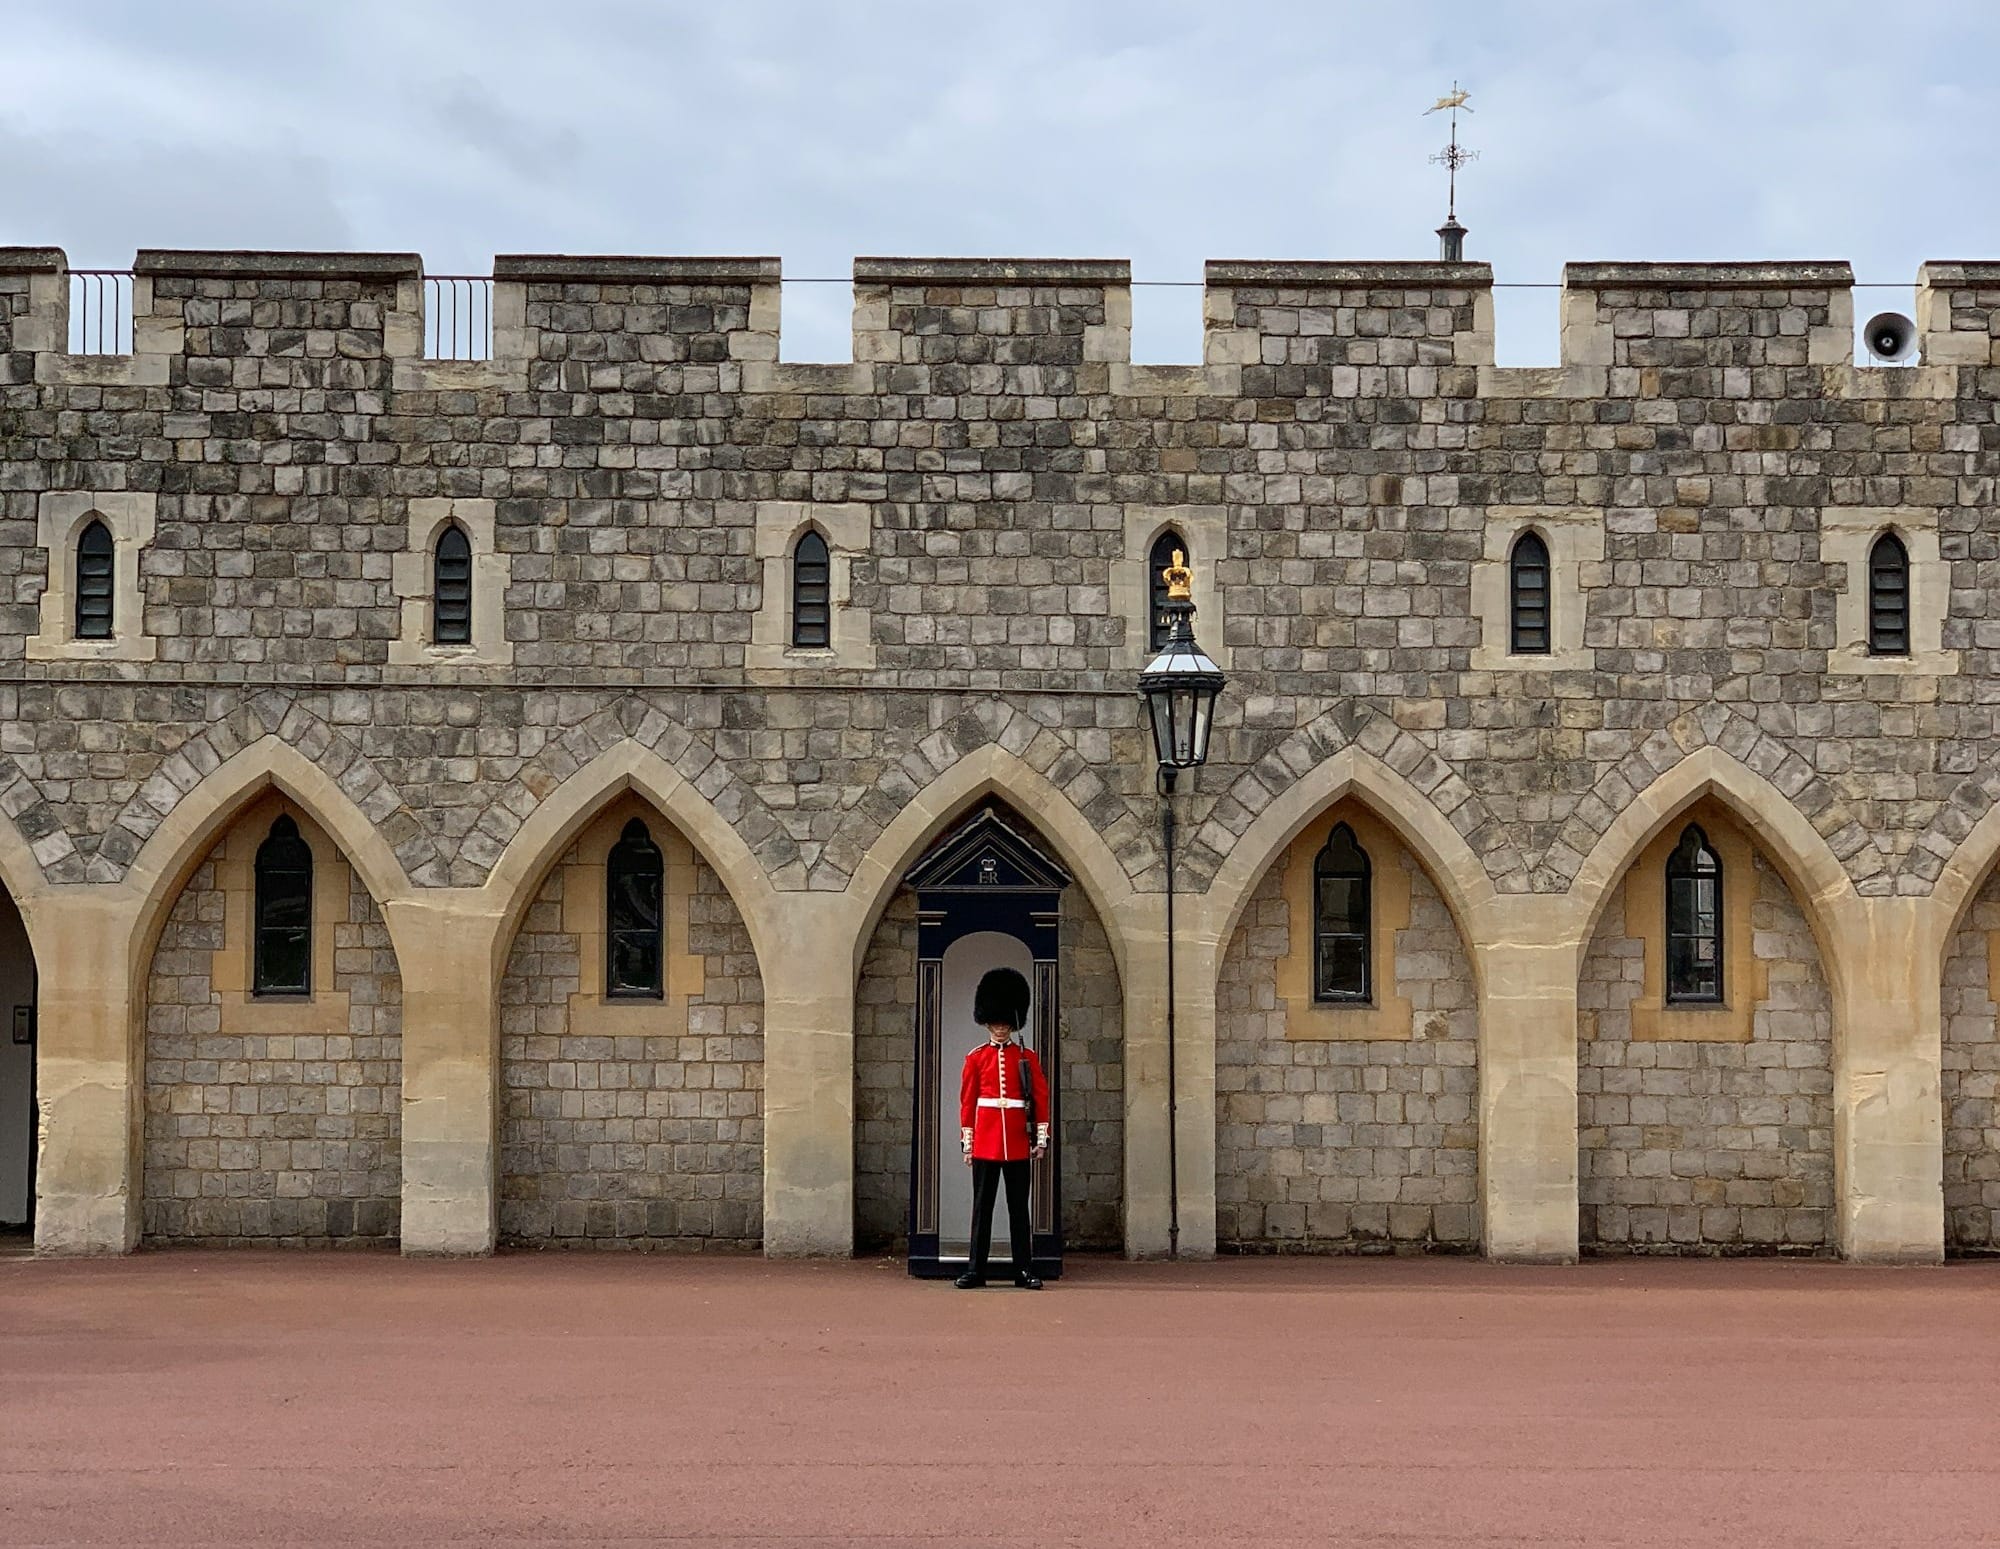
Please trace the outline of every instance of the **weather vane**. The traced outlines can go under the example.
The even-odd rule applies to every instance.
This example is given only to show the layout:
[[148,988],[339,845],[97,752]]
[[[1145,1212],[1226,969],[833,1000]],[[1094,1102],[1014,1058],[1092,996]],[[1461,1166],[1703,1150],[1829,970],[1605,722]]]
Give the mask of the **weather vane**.
[[1461,146],[1457,139],[1457,119],[1459,111],[1472,112],[1468,104],[1469,90],[1461,89],[1454,80],[1452,91],[1438,99],[1424,114],[1447,110],[1450,114],[1450,137],[1447,147],[1428,158],[1432,163],[1445,165],[1448,172],[1448,220],[1437,232],[1441,242],[1441,257],[1446,261],[1462,261],[1466,229],[1456,220],[1455,207],[1456,173],[1461,167],[1478,158],[1479,153]]

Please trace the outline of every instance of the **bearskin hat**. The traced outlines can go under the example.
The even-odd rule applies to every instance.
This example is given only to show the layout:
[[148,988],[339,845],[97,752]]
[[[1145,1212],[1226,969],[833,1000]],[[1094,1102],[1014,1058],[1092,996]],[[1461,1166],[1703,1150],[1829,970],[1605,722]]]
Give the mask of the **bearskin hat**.
[[1030,1000],[1030,991],[1026,979],[1015,969],[1003,967],[988,971],[977,984],[974,1000],[973,1020],[983,1027],[1004,1022],[1018,1031],[1024,1024]]

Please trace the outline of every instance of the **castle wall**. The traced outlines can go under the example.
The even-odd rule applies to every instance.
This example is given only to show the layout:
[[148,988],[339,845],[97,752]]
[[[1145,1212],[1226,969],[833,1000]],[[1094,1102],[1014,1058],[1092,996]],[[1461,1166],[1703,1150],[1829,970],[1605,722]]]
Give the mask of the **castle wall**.
[[[46,976],[39,1091],[48,1124],[37,1228],[50,1243],[128,1246],[142,1183],[122,1106],[147,1086],[116,1029],[134,1016],[63,944],[152,919],[197,854],[198,814],[257,763],[332,823],[357,813],[386,926],[444,955],[527,906],[519,846],[537,846],[605,759],[642,764],[755,935],[845,954],[896,866],[884,835],[980,760],[997,790],[1084,838],[1107,944],[1147,968],[1117,987],[1128,1113],[1114,1169],[1102,1114],[1075,1153],[1080,1235],[1103,1234],[1114,1171],[1127,1248],[1164,1247],[1158,795],[1133,675],[1144,628],[1144,545],[1168,524],[1188,538],[1207,644],[1229,671],[1207,767],[1180,787],[1177,880],[1191,951],[1215,968],[1302,785],[1365,772],[1480,960],[1507,963],[1477,1013],[1479,1056],[1515,1073],[1475,1091],[1482,1222],[1427,1233],[1542,1258],[1574,1253],[1573,1048],[1576,979],[1549,966],[1670,809],[1721,787],[1817,902],[1828,1007],[1844,1030],[1831,1070],[1846,1190],[1813,1226],[1742,1239],[1904,1258],[1942,1251],[1937,1105],[1862,1102],[1839,1060],[1903,1093],[1936,1090],[1942,941],[1995,855],[1999,552],[1991,536],[2000,266],[1927,264],[1917,295],[1924,364],[1900,371],[1853,366],[1851,277],[1843,264],[1573,265],[1566,273],[1561,367],[1495,368],[1484,265],[1217,262],[1208,270],[1201,366],[1131,362],[1128,267],[1116,261],[861,260],[852,363],[781,363],[775,260],[506,257],[495,262],[492,359],[425,361],[422,262],[413,254],[141,253],[129,356],[69,356],[63,255],[6,248],[0,262],[0,859]],[[891,1016],[866,973],[851,1047],[846,980],[763,962],[770,1105],[757,1174],[735,1157],[728,1240],[821,1252],[853,1229],[896,1231],[902,1195],[880,1181],[897,1142],[863,1079]],[[450,975],[404,974],[427,1008],[408,1054],[421,1174],[405,1181],[427,1244],[490,1240],[500,1078],[488,1053],[500,975],[452,957]],[[1203,1248],[1215,1214],[1216,1070],[1235,1070],[1233,1008],[1207,1060],[1208,991],[1181,990],[1195,1064],[1182,1070],[1183,1231]],[[476,536],[478,646],[429,641],[423,534],[446,515]],[[1559,651],[1539,660],[1506,649],[1504,555],[1528,527],[1548,536]],[[834,538],[834,644],[795,651],[784,636],[789,534],[809,522]],[[1866,651],[1865,554],[1889,530],[1912,554],[1913,652],[1887,660]],[[96,513],[119,533],[117,640],[73,639],[74,535]],[[1819,1187],[1821,1111],[1785,1176]]]

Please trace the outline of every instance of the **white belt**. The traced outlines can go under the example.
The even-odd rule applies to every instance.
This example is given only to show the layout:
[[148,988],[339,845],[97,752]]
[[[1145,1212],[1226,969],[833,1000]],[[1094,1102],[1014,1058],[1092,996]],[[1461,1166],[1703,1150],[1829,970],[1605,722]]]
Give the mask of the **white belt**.
[[1008,1109],[1024,1109],[1026,1105],[1025,1099],[1008,1098],[982,1097],[976,1100],[979,1107]]

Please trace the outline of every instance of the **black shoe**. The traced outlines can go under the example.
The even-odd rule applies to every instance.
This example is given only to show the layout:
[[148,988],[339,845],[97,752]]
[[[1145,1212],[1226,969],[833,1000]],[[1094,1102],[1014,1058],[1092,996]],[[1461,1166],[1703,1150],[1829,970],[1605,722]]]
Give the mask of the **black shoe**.
[[1016,1287],[1029,1290],[1039,1290],[1043,1288],[1043,1281],[1032,1273],[1026,1272],[1017,1272],[1014,1278],[1014,1283]]
[[986,1277],[974,1271],[967,1271],[956,1278],[954,1282],[955,1286],[960,1289],[972,1289],[984,1287],[987,1283]]

